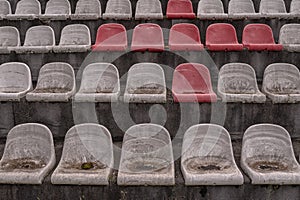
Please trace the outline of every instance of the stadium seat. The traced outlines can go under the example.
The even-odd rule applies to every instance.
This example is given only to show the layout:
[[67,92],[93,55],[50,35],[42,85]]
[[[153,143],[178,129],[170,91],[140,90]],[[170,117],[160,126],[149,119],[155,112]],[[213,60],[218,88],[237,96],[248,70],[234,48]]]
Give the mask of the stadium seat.
[[72,20],[96,20],[100,18],[101,18],[102,13],[100,1],[98,0],[79,0],[76,5],[75,14],[72,14],[71,17]]
[[185,63],[176,67],[173,76],[172,90],[173,98],[175,102],[214,102],[218,99],[212,88],[210,75],[209,71],[205,65],[194,63]]
[[67,102],[74,95],[76,91],[75,80],[75,75],[72,66],[66,63],[60,62],[49,63],[44,65],[40,70],[37,85],[35,89],[31,92],[27,93],[26,97],[27,101],[53,102]]
[[105,63],[94,63],[88,65],[84,70],[82,76],[80,88],[78,92],[75,96],[75,101],[88,102],[114,102],[118,101],[118,97],[120,92],[119,73],[117,69],[113,64]]
[[226,129],[218,125],[210,124],[200,124],[190,127],[184,134],[181,158],[181,169],[185,181],[185,185],[243,185],[243,176],[237,166],[234,158],[230,135]]
[[300,1],[298,0],[292,0],[290,6],[290,13],[291,17],[299,18],[300,16]]
[[206,35],[206,47],[211,51],[239,51],[243,50],[243,45],[238,43],[236,32],[235,28],[230,24],[224,23],[214,23],[216,24],[212,24],[207,28]]
[[3,63],[0,67],[0,101],[20,101],[21,98],[25,97],[26,93],[32,90],[32,85],[31,74],[30,69],[26,64],[17,62],[12,62],[8,63]]
[[147,185],[151,186],[168,185],[175,185],[175,176],[174,161],[171,141],[169,133],[165,128],[159,125],[148,123],[150,124],[141,124],[130,127],[126,132],[124,136],[120,163],[117,180],[117,185],[140,185],[142,186]]
[[254,69],[250,65],[243,63],[228,63],[223,66],[220,70],[219,74],[218,87],[218,93],[221,98],[223,102],[229,102],[258,103],[264,103],[266,100],[266,96],[260,92],[257,85],[256,76]]
[[38,18],[41,14],[41,6],[39,1],[37,0],[22,0],[17,3],[16,9],[14,14],[9,14],[7,15],[7,19],[12,20],[22,20],[20,19],[32,20]]
[[144,24],[140,24],[135,27],[133,31],[132,41],[131,48],[132,51],[164,51],[164,42],[163,33],[161,28],[159,25],[150,23],[146,23]]
[[259,11],[263,17],[270,18],[288,18],[291,16],[289,15],[291,14],[287,13],[285,4],[283,0],[261,0],[260,5]]
[[0,20],[5,19],[7,15],[8,15],[12,13],[11,10],[11,6],[9,1],[5,0],[1,0],[0,3]]
[[228,17],[231,19],[238,19],[236,20],[243,19],[259,19],[261,16],[261,14],[255,12],[254,4],[253,4],[252,0],[231,0],[229,1],[228,10]]
[[13,47],[12,46],[11,50],[14,51],[19,54],[22,53],[46,53],[50,52],[55,45],[55,37],[53,29],[49,26],[41,25],[37,26],[34,26],[28,29],[26,33],[25,41],[23,46]]
[[56,168],[51,177],[51,184],[74,185],[109,185],[109,180],[112,170],[114,161],[113,158],[113,145],[110,132],[103,126],[96,124],[87,123],[89,124],[82,124],[73,126],[66,134],[63,149],[62,156],[57,168]]
[[103,19],[107,19],[124,20],[130,20],[132,17],[132,11],[131,2],[128,0],[109,0],[107,3],[105,12],[103,15]]
[[124,96],[124,102],[147,103],[166,103],[166,86],[164,72],[160,65],[152,63],[139,63],[134,65],[129,69],[128,74],[127,83]]
[[4,151],[3,156],[0,162],[0,184],[41,184],[48,173],[52,170],[55,165],[56,160],[55,157],[55,153],[53,139],[51,131],[45,126],[41,124],[33,123],[26,124],[21,124],[16,126],[10,130],[8,134]]
[[81,52],[85,52],[88,51],[91,47],[91,40],[90,31],[88,27],[86,25],[82,24],[72,24],[64,27],[61,33],[61,36],[59,45],[53,47],[53,51],[56,53]]
[[279,43],[283,45],[284,50],[286,50],[292,52],[300,52],[300,37],[299,33],[300,29],[300,24],[285,24],[285,25],[281,27],[279,37]]
[[286,63],[275,63],[270,65],[265,69],[264,74],[262,90],[272,101],[274,103],[295,103],[300,102],[300,74],[298,68],[294,65]]
[[122,24],[112,23],[107,23],[109,24],[104,24],[99,27],[97,32],[96,41],[95,45],[92,46],[92,50],[95,51],[125,51],[127,48],[127,33],[125,28]]
[[147,20],[154,19],[163,19],[163,16],[161,4],[159,0],[138,0],[136,7],[135,19],[137,20],[141,20],[143,19]]
[[167,18],[171,19],[180,18],[192,19],[195,18],[195,12],[194,14],[193,9],[192,2],[189,0],[169,0],[167,6],[167,10],[166,12]]
[[65,20],[69,18],[71,14],[71,8],[70,4],[68,0],[49,0],[47,3],[46,7],[45,14],[41,15],[39,18],[43,20]]
[[223,4],[221,0],[200,0],[198,4],[198,11],[197,16],[199,19],[208,20],[214,20],[227,19],[228,17],[228,15],[224,13],[224,9]]
[[173,25],[170,31],[169,40],[169,47],[171,51],[194,51],[203,50],[203,45],[201,42],[200,37],[200,33],[198,27],[193,24],[185,23],[179,23],[181,24],[177,24]]
[[243,135],[241,158],[241,166],[243,170],[250,178],[252,184],[282,185],[286,185],[300,184],[300,167],[295,157],[290,136],[286,129],[280,126],[272,124],[257,124],[248,128]]
[[11,47],[15,47],[20,46],[20,37],[18,29],[14,27],[10,26],[4,26],[0,27],[0,54],[9,54],[11,51]]
[[243,34],[243,44],[248,50],[253,51],[261,51],[265,50],[270,51],[281,51],[284,47],[280,44],[275,44],[275,43],[272,30],[268,25],[264,24],[249,24],[244,27]]

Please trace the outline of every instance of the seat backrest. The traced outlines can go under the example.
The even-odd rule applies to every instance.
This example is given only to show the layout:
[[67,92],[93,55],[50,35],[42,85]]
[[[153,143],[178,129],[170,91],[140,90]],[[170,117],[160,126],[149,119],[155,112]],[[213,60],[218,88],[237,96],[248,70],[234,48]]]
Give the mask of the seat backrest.
[[284,45],[285,44],[300,44],[300,37],[299,33],[300,29],[300,24],[285,24],[285,25],[281,27],[279,37],[279,43]]
[[275,43],[272,30],[268,25],[264,24],[249,24],[245,26],[243,32],[243,44],[273,44]]
[[261,0],[260,5],[259,12],[262,13],[266,14],[267,13],[287,13],[285,4],[283,0]]
[[68,0],[49,0],[47,3],[46,7],[45,14],[71,14],[71,8],[70,4]]
[[128,0],[108,0],[107,3],[105,13],[124,14],[122,13],[131,14],[132,12],[131,2]]
[[145,13],[143,14],[152,13],[162,13],[162,9],[161,4],[159,0],[138,0],[137,4],[136,5],[136,13]]
[[255,9],[252,0],[230,0],[229,3],[228,8],[228,12],[229,14],[242,13],[246,14],[249,13],[255,13]]
[[10,26],[3,26],[1,27],[0,28],[0,47],[18,46],[20,46],[20,37],[18,29],[14,27]]
[[91,45],[91,40],[90,31],[88,27],[86,25],[82,24],[71,24],[73,25],[68,25],[64,27],[61,33],[60,45]]
[[31,14],[40,15],[41,13],[41,6],[39,1],[37,0],[22,0],[18,2],[16,7],[15,14]]
[[0,3],[0,16],[2,15],[6,15],[11,14],[11,7],[10,3],[6,0],[1,0]]
[[104,24],[99,27],[97,33],[96,40],[96,44],[120,44],[127,43],[127,35],[125,27],[121,24],[113,23],[107,23],[109,24]]
[[299,14],[300,12],[300,1],[298,0],[292,0],[291,4],[290,5],[290,13],[293,14]]
[[40,25],[39,26],[35,26],[30,28],[27,30],[25,39],[24,46],[54,46],[55,44],[55,37],[53,29],[50,26]]
[[234,27],[230,24],[224,23],[215,23],[217,24],[212,24],[207,28],[206,35],[206,45],[213,44],[234,44],[238,43],[237,38],[236,31]]
[[101,9],[101,5],[99,0],[79,0],[76,5],[75,14],[97,14],[101,15],[102,10]]
[[169,40],[175,43],[185,44],[196,43],[201,43],[200,38],[200,33],[198,27],[193,24],[185,23],[179,23],[181,24],[177,24],[173,25],[170,31],[170,33]]
[[167,6],[167,13],[193,13],[193,11],[192,2],[189,0],[169,0]]
[[201,13],[205,14],[206,13],[224,13],[224,9],[223,4],[221,0],[200,0],[198,6],[198,14]]
[[137,25],[134,29],[132,38],[132,42],[136,44],[159,44],[163,43],[163,33],[161,28],[159,25],[150,23],[144,23],[146,24],[141,24]]

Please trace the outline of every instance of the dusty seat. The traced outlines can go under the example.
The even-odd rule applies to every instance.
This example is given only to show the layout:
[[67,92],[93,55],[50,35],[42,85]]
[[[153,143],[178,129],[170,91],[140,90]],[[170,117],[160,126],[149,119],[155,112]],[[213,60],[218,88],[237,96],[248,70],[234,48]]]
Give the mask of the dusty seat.
[[198,4],[198,11],[197,16],[199,19],[208,20],[215,20],[220,19],[218,20],[223,20],[228,18],[228,15],[224,13],[224,8],[223,4],[221,0],[200,0]]
[[71,15],[71,19],[74,20],[96,20],[100,18],[101,18],[102,13],[100,1],[98,0],[79,0],[76,5],[75,13]]
[[259,19],[261,16],[261,14],[255,12],[254,5],[252,1],[253,0],[231,0],[229,1],[228,10],[228,17],[231,19]]
[[291,17],[299,18],[300,16],[300,1],[298,0],[292,0],[290,6],[290,13]]
[[1,27],[0,28],[0,54],[8,54],[11,52],[11,48],[20,46],[20,37],[18,29],[14,27],[10,26],[3,26]]
[[128,0],[108,0],[107,3],[105,12],[103,15],[103,19],[107,19],[124,20],[130,20],[132,17],[132,11],[131,2]]
[[6,0],[1,0],[0,3],[0,20],[5,19],[7,15],[11,14],[12,13],[11,8],[10,2]]
[[32,20],[38,18],[41,14],[41,6],[39,1],[37,0],[22,0],[17,3],[16,9],[14,14],[9,14],[7,15],[7,19],[12,20],[22,20],[20,19]]
[[279,43],[283,45],[284,50],[286,50],[292,52],[300,52],[300,37],[299,33],[300,29],[300,24],[285,24],[285,25],[281,27],[279,37]]
[[259,11],[263,17],[270,18],[288,18],[291,16],[289,15],[291,14],[287,13],[285,4],[283,0],[261,0],[260,5]]
[[159,0],[138,0],[136,7],[135,19],[137,20],[146,19],[163,19],[163,14],[161,4]]
[[169,0],[167,6],[167,10],[166,12],[167,18],[171,19],[180,18],[192,19],[195,18],[195,12],[194,14],[193,9],[192,2],[189,0]]
[[49,0],[47,3],[46,7],[45,14],[41,15],[39,18],[43,20],[64,20],[68,19],[71,14],[71,8],[70,4],[68,0]]

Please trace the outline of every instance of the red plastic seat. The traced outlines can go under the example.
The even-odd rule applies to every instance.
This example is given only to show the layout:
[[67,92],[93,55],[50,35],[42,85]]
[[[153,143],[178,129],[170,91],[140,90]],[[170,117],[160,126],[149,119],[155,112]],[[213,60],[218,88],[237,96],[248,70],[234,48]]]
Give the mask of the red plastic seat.
[[214,51],[239,51],[243,50],[243,45],[238,43],[236,32],[235,28],[230,24],[224,23],[218,23],[210,25],[207,29],[206,34],[206,45],[209,50]]
[[195,12],[194,14],[193,9],[192,2],[189,0],[169,0],[167,6],[167,18],[195,18]]
[[205,65],[194,63],[185,63],[180,65],[175,69],[173,77],[172,90],[173,98],[175,102],[214,102],[218,99],[216,95],[212,89],[211,80],[209,71]]
[[164,51],[164,44],[163,33],[161,28],[159,25],[150,23],[146,23],[144,24],[140,24],[135,27],[133,31],[133,34],[131,48],[132,51]]
[[272,29],[267,25],[263,24],[249,24],[244,28],[243,33],[243,45],[250,50],[255,51],[261,51],[265,50],[274,51],[281,51],[284,47],[280,44],[275,44],[275,41],[274,41]]
[[181,50],[190,50],[194,51],[203,50],[203,45],[202,43],[201,45],[200,34],[198,27],[193,24],[183,23],[179,23],[181,24],[177,24],[173,25],[170,31],[169,42],[169,46],[170,50],[180,51]]
[[91,46],[94,51],[122,51],[126,50],[127,46],[127,36],[125,27],[123,25],[115,23],[107,23],[109,24],[104,24],[99,27],[97,33],[96,41],[95,45]]

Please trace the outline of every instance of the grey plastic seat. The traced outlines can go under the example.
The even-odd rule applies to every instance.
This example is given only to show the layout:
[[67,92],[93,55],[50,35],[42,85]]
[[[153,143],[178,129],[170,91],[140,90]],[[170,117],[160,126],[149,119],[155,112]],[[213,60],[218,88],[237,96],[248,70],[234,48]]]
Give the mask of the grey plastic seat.
[[84,102],[114,102],[118,101],[119,93],[120,95],[120,90],[119,73],[117,68],[113,64],[107,63],[94,63],[89,65],[84,69],[81,81],[80,89],[75,96],[75,101]]
[[300,52],[300,37],[299,33],[300,29],[300,24],[285,24],[285,25],[281,27],[279,37],[279,43],[283,45],[284,50],[286,50],[292,52]]
[[153,63],[139,63],[134,65],[129,69],[128,74],[127,83],[124,96],[124,102],[147,103],[162,103],[166,102],[166,85],[165,81],[164,72],[160,65]]
[[290,6],[290,13],[291,17],[299,18],[300,16],[300,1],[298,0],[292,0]]
[[38,18],[41,13],[41,6],[39,1],[37,0],[22,0],[17,3],[16,9],[14,14],[9,14],[7,15],[7,19],[12,20],[23,20],[21,19],[32,20]]
[[68,19],[71,14],[71,8],[70,4],[68,0],[49,0],[47,3],[46,7],[45,14],[39,16],[40,19],[43,20],[64,20]]
[[45,177],[52,169],[55,165],[55,153],[52,134],[50,130],[45,126],[41,124],[30,123],[18,125],[11,129],[8,134],[5,147],[3,156],[0,162],[0,184],[41,184]]
[[26,97],[27,101],[55,102],[67,102],[74,95],[76,90],[75,83],[75,75],[72,66],[66,63],[60,62],[49,63],[44,65],[40,70],[37,85],[35,89],[31,92],[27,93]]
[[17,62],[11,62],[9,63],[5,63],[1,65],[0,66],[0,101],[20,101],[21,98],[25,97],[26,93],[32,90],[32,85],[31,74],[30,69],[26,64]]
[[41,25],[37,26],[35,26],[28,29],[26,33],[24,45],[22,46],[15,47],[9,48],[13,51],[14,51],[19,54],[24,53],[46,53],[50,52],[55,45],[55,37],[53,29],[49,26]]
[[151,19],[163,19],[163,14],[161,4],[162,3],[158,0],[138,0],[137,4],[136,5],[135,19],[137,20],[146,19],[150,20]]
[[232,146],[230,136],[227,130],[219,125],[209,124],[199,124],[191,127],[187,130],[184,136],[183,141],[181,163],[181,168],[185,181],[186,185],[243,185],[243,176],[238,168],[234,159]]
[[155,186],[164,185],[175,185],[175,180],[174,161],[171,140],[168,131],[162,126],[154,124],[141,124],[130,127],[125,133],[122,146],[122,150],[117,182],[118,185],[151,185]]
[[300,101],[300,74],[298,68],[294,65],[286,63],[275,63],[270,65],[265,69],[263,81],[262,91],[271,99],[273,103],[296,103]]
[[88,27],[86,25],[82,24],[71,24],[73,25],[68,25],[64,27],[61,33],[61,36],[59,45],[53,47],[53,51],[56,53],[60,53],[79,52],[84,52],[88,51],[91,47],[91,40],[90,31]]
[[7,15],[11,14],[11,6],[9,1],[5,0],[0,0],[0,20],[5,19]]
[[254,5],[252,1],[253,0],[231,0],[229,1],[228,10],[228,15],[230,19],[259,19],[261,16],[261,14],[255,12]]
[[132,11],[131,2],[128,0],[109,0],[107,3],[105,12],[103,15],[103,19],[107,19],[124,20],[128,20],[132,18]]
[[224,13],[224,9],[223,4],[221,0],[200,0],[198,4],[198,9],[197,16],[199,19],[208,20],[227,19],[228,17],[228,15]]
[[260,91],[257,84],[255,72],[253,68],[249,65],[244,63],[229,63],[224,65],[221,69],[219,73],[218,88],[218,93],[221,98],[223,102],[235,102],[252,103],[250,102],[257,103],[264,103],[266,100],[266,96],[262,93]]
[[72,20],[96,20],[100,18],[101,18],[102,13],[100,1],[98,0],[79,0],[76,5],[76,7],[75,14],[72,14],[71,17]]
[[51,177],[51,183],[54,184],[97,185],[109,185],[109,180],[112,170],[114,161],[113,156],[113,145],[110,132],[103,126],[96,124],[80,124],[72,127],[67,133],[65,137],[64,145],[61,159],[58,165]]
[[0,27],[0,54],[9,54],[11,51],[11,47],[16,47],[20,46],[20,37],[18,29],[14,27],[10,26],[4,26]]
[[245,131],[243,138],[241,158],[241,166],[243,170],[250,178],[253,184],[263,184],[286,185],[300,184],[300,167],[295,157],[290,136],[286,129],[280,126],[272,124],[258,124],[250,127]]
[[287,13],[285,4],[283,0],[261,0],[260,5],[259,11],[263,17],[270,18],[288,18],[291,16],[289,15],[291,14]]

